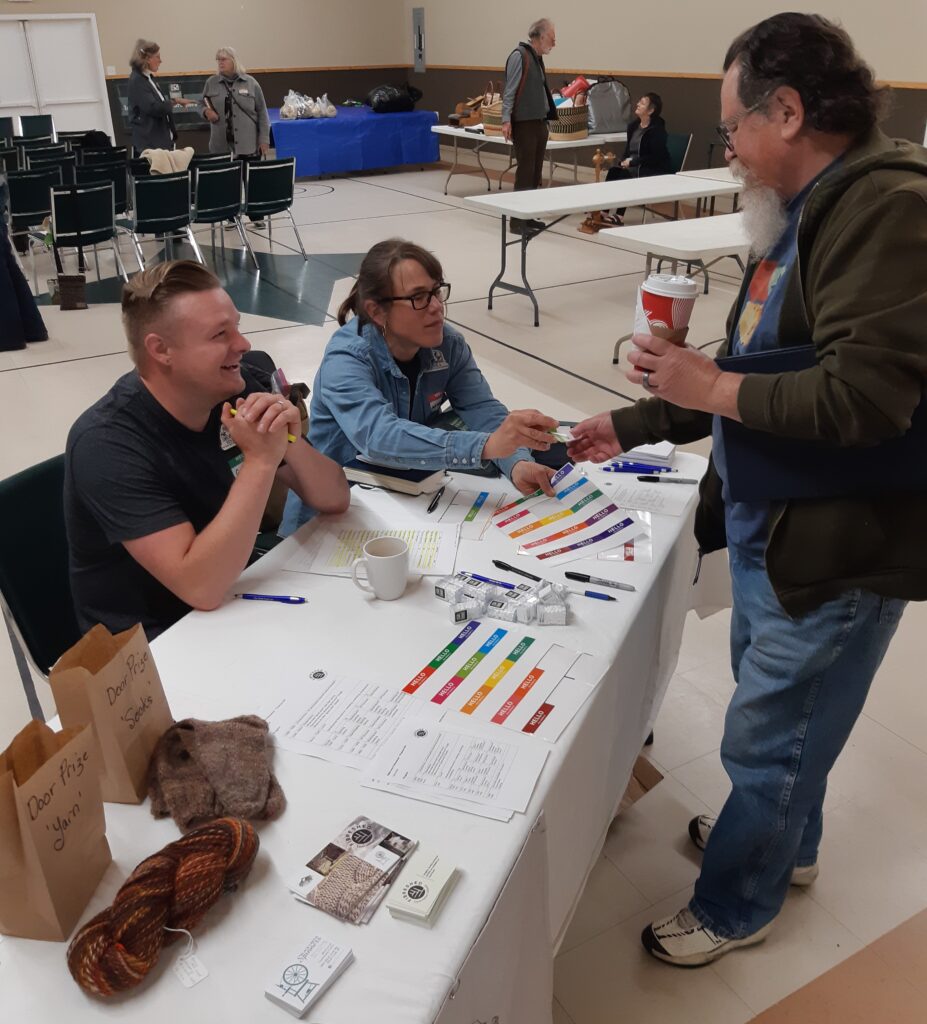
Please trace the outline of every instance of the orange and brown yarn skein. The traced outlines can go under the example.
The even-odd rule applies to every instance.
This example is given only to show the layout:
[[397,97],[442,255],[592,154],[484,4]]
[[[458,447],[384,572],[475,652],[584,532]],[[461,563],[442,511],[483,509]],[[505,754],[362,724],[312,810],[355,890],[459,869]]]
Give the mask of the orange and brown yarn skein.
[[249,873],[260,843],[250,823],[234,818],[221,818],[190,832],[140,863],[119,890],[112,905],[98,914],[78,932],[67,951],[68,965],[74,979],[88,993],[106,997],[138,985],[158,961],[162,947],[184,937],[164,928],[192,930],[224,891],[233,890]]

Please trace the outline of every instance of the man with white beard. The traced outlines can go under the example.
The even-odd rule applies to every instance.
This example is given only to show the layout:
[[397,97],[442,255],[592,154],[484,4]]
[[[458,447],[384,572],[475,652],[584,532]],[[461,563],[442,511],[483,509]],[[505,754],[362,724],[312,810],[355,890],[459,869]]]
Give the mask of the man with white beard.
[[[927,288],[927,152],[911,142],[889,139],[876,128],[883,94],[843,30],[817,15],[787,13],[763,21],[734,40],[725,59],[719,130],[730,164],[745,182],[744,209],[754,255],[731,313],[722,355],[768,354],[781,372],[726,372],[704,353],[649,336],[635,336],[628,377],[655,395],[626,408],[592,417],[574,428],[573,458],[601,461],[637,445],[664,439],[683,444],[713,434],[712,461],[702,484],[695,526],[701,552],[728,547],[732,580],[731,659],[736,686],[726,717],[720,756],[733,788],[717,819],[702,815],[689,822],[689,836],[705,855],[692,898],[685,908],[643,929],[645,949],[670,964],[693,967],[766,938],[791,885],[809,885],[817,877],[823,803],[829,771],[846,742],[908,600],[927,600],[927,424]],[[731,498],[732,479],[742,496],[752,459],[727,460],[724,419],[744,424],[748,444],[792,442],[793,461],[780,462],[780,491],[764,491],[765,478],[752,481],[751,501]],[[903,471],[879,474],[901,436],[913,456]],[[804,368],[781,369],[793,345],[812,353]],[[826,473],[840,459],[843,471]]]

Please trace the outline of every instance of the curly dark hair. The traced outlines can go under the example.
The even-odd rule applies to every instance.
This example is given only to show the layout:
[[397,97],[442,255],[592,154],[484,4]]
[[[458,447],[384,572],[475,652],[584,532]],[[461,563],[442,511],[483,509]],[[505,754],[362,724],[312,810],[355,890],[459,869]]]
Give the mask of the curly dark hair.
[[649,92],[644,94],[651,106],[653,115],[658,117],[661,116],[663,104],[660,95],[654,92]]
[[844,29],[819,15],[789,12],[770,17],[743,32],[729,47],[724,63],[725,73],[736,61],[740,68],[738,91],[741,102],[748,108],[760,103],[763,97],[779,86],[789,86],[799,92],[809,124],[820,132],[860,135],[874,127],[884,113],[889,90],[876,84],[872,70],[857,54],[852,41]]

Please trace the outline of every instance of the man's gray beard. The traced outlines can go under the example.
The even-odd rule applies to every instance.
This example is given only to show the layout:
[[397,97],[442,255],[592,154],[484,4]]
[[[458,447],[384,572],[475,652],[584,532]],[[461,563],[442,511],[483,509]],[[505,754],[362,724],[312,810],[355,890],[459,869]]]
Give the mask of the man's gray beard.
[[743,211],[743,221],[746,234],[750,242],[752,257],[759,258],[766,256],[782,235],[788,223],[785,201],[771,188],[758,183],[735,158],[730,162],[733,175],[744,182],[744,188],[740,196],[740,204]]

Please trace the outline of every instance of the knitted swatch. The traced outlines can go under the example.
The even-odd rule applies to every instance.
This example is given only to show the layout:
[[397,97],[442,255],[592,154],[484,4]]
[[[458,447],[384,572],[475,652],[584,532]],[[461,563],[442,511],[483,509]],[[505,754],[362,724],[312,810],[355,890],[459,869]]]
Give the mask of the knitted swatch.
[[260,843],[252,826],[241,819],[223,818],[190,832],[140,863],[119,890],[112,905],[95,916],[77,934],[67,950],[68,965],[74,979],[87,992],[105,997],[138,985],[158,961],[162,946],[173,944],[179,935],[164,928],[192,930],[224,891],[233,890],[249,873]]
[[250,715],[216,722],[187,719],[172,726],[160,739],[151,758],[148,780],[152,814],[156,817],[172,816],[182,832],[218,817],[229,816],[250,819],[274,819],[285,808],[285,797],[272,771],[273,749],[266,720]]

